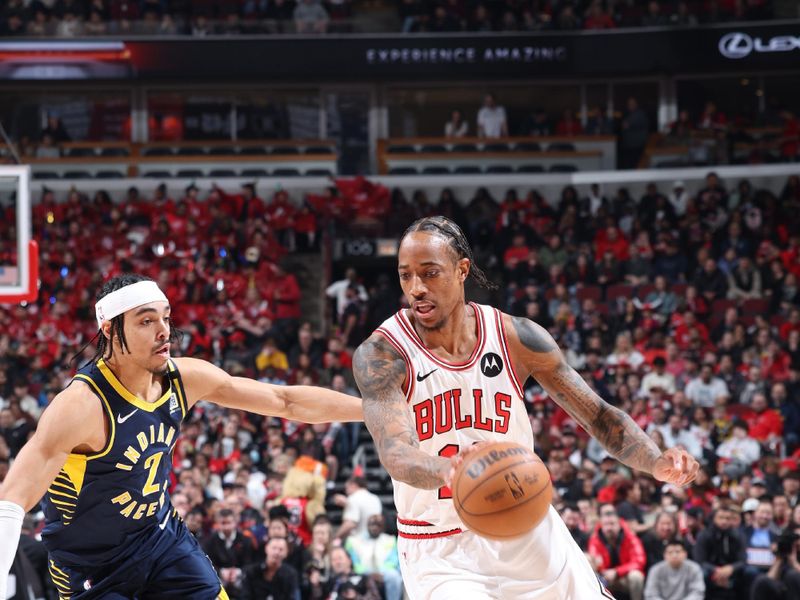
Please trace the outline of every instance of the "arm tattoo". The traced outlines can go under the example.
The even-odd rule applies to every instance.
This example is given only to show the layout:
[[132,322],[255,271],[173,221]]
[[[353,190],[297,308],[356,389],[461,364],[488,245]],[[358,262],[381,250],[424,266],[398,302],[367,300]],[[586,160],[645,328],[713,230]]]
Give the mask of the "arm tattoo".
[[529,319],[517,317],[512,317],[512,322],[521,343],[527,349],[537,353],[547,353],[557,349],[557,346],[549,335],[544,330],[535,326]]
[[656,460],[660,457],[661,452],[655,443],[633,420],[630,416],[619,409],[610,405],[597,395],[577,372],[563,361],[553,372],[542,376],[540,381],[550,395],[593,436],[598,439],[607,451],[623,463],[635,469],[651,473]]
[[540,356],[528,356],[526,363],[538,366],[532,373],[552,398],[570,414],[583,428],[600,441],[606,450],[623,463],[638,470],[652,472],[653,465],[661,453],[657,446],[628,414],[610,405],[597,395],[577,372],[564,362],[561,355],[555,363],[550,353],[559,350],[552,337],[542,328],[525,318],[513,318],[514,328],[524,348],[536,354],[546,353],[550,359],[546,361]]
[[449,463],[446,459],[429,455],[419,449],[419,439],[402,390],[402,385],[406,372],[406,365],[403,359],[380,334],[374,334],[356,350],[353,359],[353,372],[363,399],[364,421],[374,440],[382,463],[394,479],[422,489],[435,489],[444,485],[444,472]]

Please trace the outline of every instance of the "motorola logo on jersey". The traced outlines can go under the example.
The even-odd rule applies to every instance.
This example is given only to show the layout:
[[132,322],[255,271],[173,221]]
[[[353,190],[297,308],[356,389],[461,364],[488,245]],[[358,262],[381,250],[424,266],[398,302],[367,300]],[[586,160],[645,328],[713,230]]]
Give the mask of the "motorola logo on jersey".
[[495,377],[501,373],[503,369],[503,363],[501,357],[495,353],[490,353],[485,354],[481,359],[481,370],[484,376],[489,377]]

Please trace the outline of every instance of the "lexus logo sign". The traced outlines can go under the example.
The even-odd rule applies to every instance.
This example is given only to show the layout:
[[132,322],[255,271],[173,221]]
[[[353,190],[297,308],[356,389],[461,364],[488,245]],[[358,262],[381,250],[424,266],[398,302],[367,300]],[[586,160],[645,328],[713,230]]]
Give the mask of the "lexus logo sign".
[[800,49],[800,36],[777,36],[765,41],[758,37],[754,38],[747,34],[742,32],[732,32],[723,36],[720,40],[718,46],[720,53],[725,57],[729,59],[739,59],[744,58],[753,53],[787,52]]

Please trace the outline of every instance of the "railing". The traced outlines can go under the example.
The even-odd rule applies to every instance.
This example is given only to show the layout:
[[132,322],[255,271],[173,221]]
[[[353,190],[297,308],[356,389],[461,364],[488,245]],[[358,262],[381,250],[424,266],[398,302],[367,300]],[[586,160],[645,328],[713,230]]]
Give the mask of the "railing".
[[[189,178],[212,177],[267,177],[273,175],[286,177],[306,175],[329,176],[336,173],[337,156],[334,142],[326,140],[249,140],[240,142],[222,141],[159,142],[133,144],[120,142],[78,142],[62,144],[59,148],[61,156],[52,158],[22,157],[24,161],[32,166],[34,179],[83,179],[90,178],[113,179],[142,176],[163,178],[178,177]],[[0,154],[9,154],[7,146],[0,146]]]
[[594,171],[616,168],[616,138],[612,136],[548,136],[546,137],[460,138],[427,137],[382,139],[378,141],[377,155],[380,174],[467,174],[521,172],[527,173],[544,172]]

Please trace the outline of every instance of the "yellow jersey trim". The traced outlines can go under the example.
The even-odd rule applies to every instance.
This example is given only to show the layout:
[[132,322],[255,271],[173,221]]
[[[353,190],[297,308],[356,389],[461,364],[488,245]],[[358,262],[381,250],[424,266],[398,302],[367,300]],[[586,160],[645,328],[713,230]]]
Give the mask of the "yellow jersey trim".
[[[187,403],[183,393],[182,387],[182,381],[179,374],[174,380],[173,379],[174,383],[182,412],[183,419],[185,418],[188,411]],[[169,360],[169,371],[177,373],[178,371],[177,367],[172,360]]]
[[62,469],[68,476],[74,486],[76,493],[80,494],[83,484],[87,465],[86,462],[86,456],[82,455],[70,454],[62,468]]
[[226,592],[224,588],[224,587],[221,586],[219,594],[216,600],[229,600],[229,597]]
[[[108,454],[113,445],[115,437],[115,419],[109,403],[106,397],[94,381],[89,377],[82,374],[78,374],[73,378],[83,381],[89,385],[102,400],[106,410],[110,424],[110,429],[109,438],[105,447],[100,453],[89,455],[84,455],[71,453],[66,461],[69,463],[71,457],[76,457],[75,461],[80,459],[89,460],[100,458]],[[84,478],[81,474],[81,486]],[[85,465],[83,469],[85,473]]]
[[102,358],[96,363],[100,372],[106,380],[122,398],[134,406],[147,412],[153,412],[168,400],[172,392],[172,387],[171,382],[168,388],[159,399],[151,403],[143,400],[137,397],[124,387],[105,363]]

